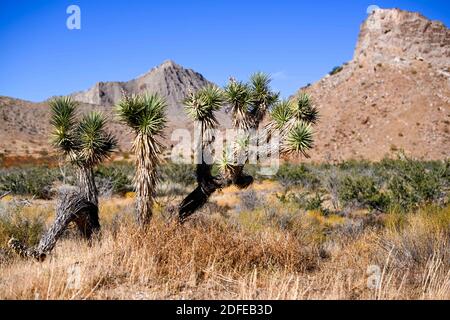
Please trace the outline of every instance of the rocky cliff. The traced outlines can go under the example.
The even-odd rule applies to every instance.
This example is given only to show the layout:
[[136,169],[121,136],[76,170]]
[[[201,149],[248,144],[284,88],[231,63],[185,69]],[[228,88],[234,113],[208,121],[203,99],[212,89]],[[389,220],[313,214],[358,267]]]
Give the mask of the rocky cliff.
[[450,158],[450,30],[440,22],[431,21],[419,14],[395,9],[386,10],[380,9],[373,12],[362,25],[353,60],[342,66],[342,70],[300,90],[311,94],[321,113],[321,121],[316,130],[316,150],[312,152],[313,160],[329,159],[333,160],[360,159],[378,160],[387,155],[393,155],[401,150],[415,157],[427,159]]

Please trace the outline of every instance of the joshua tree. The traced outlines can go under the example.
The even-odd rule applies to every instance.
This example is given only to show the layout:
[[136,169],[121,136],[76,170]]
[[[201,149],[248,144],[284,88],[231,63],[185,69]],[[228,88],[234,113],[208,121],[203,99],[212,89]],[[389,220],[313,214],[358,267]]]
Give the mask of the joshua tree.
[[137,221],[140,226],[144,226],[149,223],[152,215],[152,210],[157,180],[157,174],[156,170],[160,161],[159,157],[163,147],[157,138],[161,136],[166,124],[166,118],[165,114],[166,104],[165,100],[157,94],[151,95],[124,95],[123,99],[117,104],[117,112],[121,120],[131,128],[135,135],[132,147],[135,153],[136,159],[136,170],[134,178],[134,183],[136,194],[136,215]]
[[[209,154],[208,146],[214,139],[213,133],[205,135],[205,129],[211,132],[218,126],[214,113],[225,105],[232,116],[233,125],[237,132],[236,140],[225,150],[223,158],[218,161],[219,174],[215,176],[211,173],[212,163],[198,162],[196,171],[198,186],[181,203],[179,207],[179,217],[182,222],[207,202],[208,198],[217,190],[233,184],[242,189],[247,187],[253,183],[253,177],[244,173],[244,167],[248,160],[248,147],[250,142],[257,143],[266,139],[275,133],[279,133],[281,142],[279,148],[281,154],[298,153],[308,156],[307,152],[313,145],[312,125],[318,121],[318,113],[309,96],[303,93],[296,101],[279,100],[279,94],[272,91],[270,87],[270,77],[262,73],[256,73],[250,79],[249,83],[239,82],[231,78],[229,84],[222,90],[214,87],[207,87],[189,95],[185,101],[187,114],[194,120],[196,129],[200,128],[201,143],[198,144],[202,155]],[[261,123],[268,112],[269,119],[261,134],[255,136],[251,133],[258,129]]]
[[116,138],[106,131],[106,120],[101,113],[92,112],[84,116],[78,121],[76,111],[77,103],[69,97],[54,98],[50,103],[51,113],[51,125],[53,126],[52,143],[77,168],[78,184],[79,191],[73,192],[63,192],[60,197],[56,212],[56,220],[45,235],[41,239],[39,245],[35,248],[29,248],[12,238],[9,243],[10,247],[23,256],[33,257],[42,261],[53,248],[59,238],[70,222],[75,222],[83,238],[90,239],[93,233],[97,232],[100,228],[98,212],[98,193],[94,178],[94,167],[109,157],[116,145]]
[[197,165],[196,170],[197,188],[182,201],[180,212],[180,217],[182,220],[199,207],[205,204],[209,197],[220,185],[216,178],[212,176],[211,172],[212,166],[211,155],[209,151],[214,138],[214,130],[218,123],[216,118],[214,112],[220,109],[225,100],[223,93],[219,88],[212,86],[208,86],[199,90],[195,93],[191,92],[184,102],[187,114],[194,120],[194,127],[198,135],[195,140],[196,152],[196,161]]
[[98,192],[95,184],[94,175],[94,168],[110,156],[117,144],[115,137],[106,130],[106,119],[101,113],[95,112],[91,112],[82,117],[78,122],[76,111],[77,103],[69,97],[55,98],[50,102],[51,112],[51,125],[53,126],[52,139],[52,144],[64,154],[67,158],[77,169],[78,185],[82,194],[93,204],[98,205]]

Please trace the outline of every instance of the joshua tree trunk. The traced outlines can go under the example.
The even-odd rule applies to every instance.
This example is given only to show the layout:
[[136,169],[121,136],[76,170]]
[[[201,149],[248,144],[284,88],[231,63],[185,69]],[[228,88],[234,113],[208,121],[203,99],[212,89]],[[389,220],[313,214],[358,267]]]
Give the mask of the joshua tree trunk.
[[62,195],[59,200],[56,211],[56,220],[40,241],[37,247],[33,248],[28,248],[16,239],[11,239],[8,244],[14,251],[23,257],[31,257],[43,262],[46,256],[54,247],[57,241],[72,221],[76,223],[83,237],[89,240],[95,232],[99,231],[100,227],[98,217],[98,207],[77,192],[70,192]]
[[100,229],[99,218],[98,213],[98,191],[95,182],[94,169],[90,166],[79,166],[78,175],[78,183],[80,191],[81,197],[84,197],[88,201],[92,203],[97,209],[97,210],[86,211],[86,214],[82,214],[77,216],[74,220],[79,230],[83,237],[89,239],[92,233]]
[[78,183],[80,190],[81,194],[85,196],[87,200],[91,202],[98,207],[98,191],[96,187],[95,180],[94,172],[92,166],[82,166],[82,165],[78,167]]
[[160,146],[158,142],[150,136],[139,132],[135,139],[134,146],[136,157],[136,171],[134,180],[136,195],[136,220],[140,226],[144,226],[150,222],[152,215],[152,208],[154,201],[155,188],[157,180],[156,169],[159,162],[158,153],[159,155]]
[[210,144],[214,141],[213,131],[207,129],[201,121],[195,121],[194,125],[199,132],[196,143],[197,161],[201,161],[196,166],[196,174],[197,186],[188,196],[184,198],[179,207],[179,219],[181,223],[185,222],[188,217],[189,217],[204,205],[215,191],[224,187],[232,184],[232,177],[216,176],[212,176],[212,164],[208,164],[211,162],[209,148]]
[[183,222],[205,204],[213,193],[222,186],[222,183],[218,180],[211,174],[211,170],[212,166],[207,164],[203,162],[202,164],[198,164],[196,168],[197,186],[181,203],[179,207],[179,216],[180,222]]

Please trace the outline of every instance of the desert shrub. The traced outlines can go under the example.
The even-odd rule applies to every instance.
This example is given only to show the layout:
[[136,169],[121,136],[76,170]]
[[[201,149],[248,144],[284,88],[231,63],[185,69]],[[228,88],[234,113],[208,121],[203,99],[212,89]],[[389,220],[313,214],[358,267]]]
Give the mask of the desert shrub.
[[421,205],[434,203],[444,205],[448,200],[449,167],[448,163],[424,163],[407,159],[404,161],[396,162],[394,173],[391,177],[388,183],[388,188],[392,202],[405,211],[417,208]]
[[99,190],[107,189],[111,189],[111,193],[123,195],[128,192],[133,190],[132,183],[132,174],[130,169],[125,165],[113,165],[111,166],[102,166],[98,167],[95,173],[96,175],[96,182]]
[[286,186],[293,185],[298,185],[310,189],[316,189],[322,184],[316,173],[305,165],[281,165],[275,177],[282,185]]
[[24,205],[14,201],[7,203],[0,203],[0,247],[6,246],[8,240],[13,237],[24,243],[25,243],[31,246],[37,244],[45,228],[45,221],[40,215],[32,216],[24,215],[22,211]]
[[41,199],[50,199],[53,182],[60,179],[60,174],[57,170],[43,167],[27,167],[25,168],[4,169],[0,171],[0,192],[5,192],[9,191],[17,195],[23,195],[34,196]]
[[325,210],[323,208],[323,203],[325,200],[322,194],[318,192],[316,192],[316,193],[305,198],[305,202],[304,207],[306,210],[317,210],[321,212],[325,212]]
[[286,191],[276,194],[277,199],[284,205],[289,204],[293,204],[296,208],[313,211],[317,211],[323,214],[328,214],[329,210],[323,207],[323,203],[324,203],[326,199],[324,193],[320,191],[317,191],[313,193],[309,192],[291,192],[284,190]]
[[254,210],[259,207],[263,206],[263,200],[258,196],[257,192],[253,190],[248,190],[250,191],[244,191],[240,193],[240,209],[250,211]]
[[161,181],[169,181],[180,184],[184,186],[190,186],[195,183],[196,180],[195,175],[195,171],[194,166],[190,164],[174,163],[167,163],[159,167],[159,174]]
[[341,66],[335,66],[329,73],[329,75],[334,75],[342,71],[343,69],[343,67]]
[[344,206],[363,207],[382,211],[386,211],[389,204],[389,197],[380,191],[374,180],[370,177],[366,176],[346,176],[340,184],[339,191],[339,196],[340,200]]

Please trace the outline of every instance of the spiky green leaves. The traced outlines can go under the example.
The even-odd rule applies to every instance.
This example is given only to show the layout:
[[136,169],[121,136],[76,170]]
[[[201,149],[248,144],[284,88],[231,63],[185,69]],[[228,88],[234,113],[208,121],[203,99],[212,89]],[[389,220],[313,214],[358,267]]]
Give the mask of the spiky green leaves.
[[53,127],[52,136],[52,141],[55,147],[61,150],[74,164],[85,166],[95,166],[110,156],[114,149],[117,143],[116,139],[106,130],[106,118],[100,113],[96,112],[92,112],[86,115],[78,122],[76,109],[78,104],[69,97],[59,97],[50,101],[51,115],[50,123]]
[[212,129],[217,125],[217,120],[215,116],[215,111],[218,111],[222,106],[225,99],[223,93],[221,89],[213,85],[209,85],[195,92],[190,93],[184,101],[185,108],[186,112],[194,121],[198,121],[203,123],[205,128]]
[[273,129],[281,130],[292,117],[292,105],[290,101],[286,100],[281,100],[283,101],[278,102],[271,111],[270,113],[271,119],[273,124],[272,125]]
[[252,123],[249,112],[251,101],[252,103],[252,95],[249,86],[243,82],[239,82],[231,80],[224,90],[225,94],[226,100],[230,107],[234,125],[237,128],[241,128],[248,129]]
[[132,96],[125,95],[121,101],[117,104],[117,113],[122,121],[132,128],[133,130],[142,134],[151,135],[160,135],[166,125],[166,117],[165,112],[167,105],[165,99],[156,94],[150,95],[130,95]]
[[298,98],[297,103],[292,104],[292,115],[299,121],[303,121],[307,123],[316,124],[318,120],[318,112],[317,108],[313,105],[312,101],[309,95],[303,92]]
[[73,136],[73,132],[76,122],[76,113],[77,103],[69,97],[59,97],[50,101],[51,117],[50,122],[53,127],[52,136],[52,142],[55,147],[58,148],[66,154],[69,154],[75,147],[75,137]]
[[76,128],[78,160],[91,166],[94,166],[100,163],[109,157],[117,144],[117,141],[113,135],[106,131],[106,119],[100,112],[91,112],[83,117]]
[[277,102],[279,98],[279,94],[272,91],[270,87],[271,79],[267,74],[261,72],[257,72],[251,76],[250,81],[250,87],[252,95],[252,108],[251,113],[255,119],[255,123],[259,124],[262,119],[267,111],[271,106]]
[[288,133],[282,146],[281,151],[283,153],[300,153],[309,158],[307,151],[313,147],[313,136],[312,129],[310,125],[303,122],[300,122],[294,126]]
[[261,120],[262,120],[268,109],[278,100],[279,94],[272,91],[270,87],[271,78],[268,75],[260,72],[251,75],[249,83],[239,82],[231,79],[229,83],[224,89],[227,103],[231,108],[234,127],[238,129],[257,129]]
[[309,95],[305,94],[301,94],[297,100],[285,100],[276,104],[270,113],[271,119],[267,127],[269,132],[272,133],[276,130],[278,130],[280,134],[282,142],[281,151],[283,153],[300,153],[308,157],[307,152],[313,145],[313,133],[311,125],[316,124],[319,118],[317,109],[314,105]]
[[165,100],[157,94],[149,95],[125,95],[116,107],[119,118],[133,130],[135,134],[133,144],[133,148],[136,158],[136,169],[133,181],[136,193],[136,217],[140,227],[148,224],[152,215],[152,207],[156,188],[157,178],[157,167],[161,159],[159,159],[162,148],[161,142],[156,138],[162,134],[166,124],[166,116],[165,112],[167,104]]
[[235,167],[235,158],[234,153],[231,147],[227,146],[223,151],[222,157],[219,158],[216,164],[219,171],[220,172],[224,175],[230,175],[233,171]]

